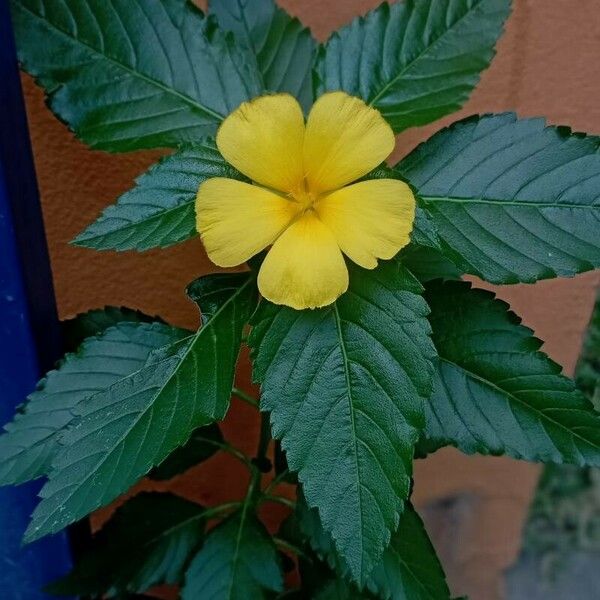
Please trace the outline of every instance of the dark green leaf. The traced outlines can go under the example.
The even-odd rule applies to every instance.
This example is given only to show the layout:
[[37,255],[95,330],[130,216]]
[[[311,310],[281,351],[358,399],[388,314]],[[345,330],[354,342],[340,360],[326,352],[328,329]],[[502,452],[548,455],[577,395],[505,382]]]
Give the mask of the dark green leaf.
[[39,382],[37,387],[13,421],[5,426],[7,433],[0,436],[0,485],[16,484],[40,477],[48,473],[52,460],[59,448],[59,439],[82,402],[126,376],[141,368],[152,350],[181,339],[188,332],[159,323],[131,323],[123,322],[111,327],[98,336],[87,338],[75,353],[67,354],[55,370],[50,372]]
[[236,49],[232,39],[221,32],[188,0],[113,0],[109,2],[102,0],[10,0],[20,60],[24,69],[46,90],[50,107],[81,139],[92,147],[110,151],[129,151],[143,148],[172,147],[213,134],[224,117],[243,101],[261,93],[261,82],[255,65],[248,63],[243,51]]
[[117,510],[112,518],[93,538],[90,544],[77,559],[76,565],[70,574],[48,586],[47,591],[57,595],[118,595],[124,592],[142,592],[159,583],[174,584],[182,583],[184,570],[192,554],[201,542],[204,534],[203,508],[199,505],[170,494],[142,493],[129,500]]
[[262,77],[263,89],[272,92],[288,92],[298,99],[305,110],[309,109],[313,99],[312,86],[312,69],[316,46],[309,30],[302,25],[298,19],[293,18],[275,4],[274,0],[209,0],[210,11],[216,16],[221,27],[234,33],[237,42],[241,43],[252,53]]
[[141,251],[156,247],[166,247],[197,236],[194,206],[199,186],[204,180],[214,177],[226,177],[246,181],[245,177],[227,163],[220,154],[212,138],[207,138],[188,148],[184,148],[162,159],[136,181],[136,186],[119,198],[115,204],[106,208],[100,217],[73,240],[73,244],[99,250],[136,250]]
[[503,24],[510,11],[510,0],[408,0],[390,5],[386,3],[333,34],[320,54],[317,66],[318,92],[342,90],[361,98],[379,110],[396,132],[428,123],[457,110],[463,105],[478,82],[481,72],[488,67],[494,55],[494,47],[503,29]]
[[[366,586],[376,597],[391,600],[450,600],[450,594],[443,570],[419,516],[411,505],[407,503],[401,517],[397,531],[392,535],[390,544],[366,581]],[[315,552],[324,560],[342,577],[348,570],[345,560],[337,555],[331,536],[324,531],[317,513],[315,509],[309,509],[301,495],[298,501],[296,514],[301,528]],[[334,598],[338,596],[323,596]],[[339,596],[343,598],[354,596]]]
[[424,423],[423,404],[431,389],[433,348],[429,338],[428,309],[421,295],[422,288],[416,279],[397,261],[388,261],[372,272],[351,266],[349,291],[330,307],[300,312],[263,302],[256,315],[250,338],[254,358],[255,378],[262,383],[261,409],[270,411],[274,437],[281,440],[291,469],[297,471],[309,504],[318,508],[325,527],[334,536],[339,551],[346,559],[354,578],[363,582],[380,558],[398,521],[404,499],[408,497],[414,444]]
[[398,256],[399,260],[423,283],[439,278],[444,279],[459,279],[463,273],[440,251],[430,247],[411,244]]
[[564,127],[547,127],[542,119],[519,119],[511,113],[471,118],[457,123],[435,135],[405,158],[396,168],[416,189],[424,207],[429,213],[443,241],[447,255],[464,271],[495,283],[529,282],[556,276],[568,276],[600,266],[600,246],[598,232],[600,228],[600,138],[576,134]]
[[433,395],[427,406],[427,438],[437,446],[453,444],[465,453],[504,454],[532,461],[600,465],[600,415],[594,412],[591,404],[569,379],[560,374],[560,367],[539,350],[541,343],[528,328],[520,325],[520,319],[490,292],[474,289],[467,282],[437,282],[428,285],[426,295],[432,311],[430,318],[433,330],[433,338],[440,356]]
[[136,310],[123,307],[107,306],[99,309],[93,309],[84,313],[79,314],[75,317],[62,322],[62,333],[64,345],[67,352],[72,352],[76,350],[85,338],[97,335],[101,333],[112,326],[122,322],[138,323],[157,322],[164,322],[157,316],[152,317]]
[[586,333],[583,345],[576,368],[576,373],[575,377],[578,388],[582,390],[588,397],[593,398],[600,389],[600,294],[599,292],[596,302]]
[[366,600],[374,598],[366,592],[361,592],[353,585],[344,579],[338,578],[333,578],[324,584],[321,590],[316,593],[313,600]]
[[211,424],[211,425],[197,429],[192,434],[187,443],[170,454],[166,460],[152,470],[149,475],[151,479],[158,480],[168,480],[186,471],[190,468],[206,460],[215,454],[224,440],[217,424]]
[[182,600],[249,600],[266,600],[268,591],[277,592],[282,590],[283,583],[277,550],[269,534],[257,518],[246,509],[237,513],[210,531],[203,547],[193,560],[186,573],[182,596]]
[[256,290],[253,276],[245,274],[221,274],[201,278],[201,282],[191,286],[195,298],[211,317],[195,334],[174,344],[165,350],[153,353],[145,367],[81,403],[75,412],[79,417],[63,438],[64,447],[53,462],[49,480],[40,493],[42,500],[36,509],[25,537],[27,542],[57,531],[111,501],[160,463],[176,448],[186,443],[194,429],[223,418],[228,408],[243,327],[254,307]]

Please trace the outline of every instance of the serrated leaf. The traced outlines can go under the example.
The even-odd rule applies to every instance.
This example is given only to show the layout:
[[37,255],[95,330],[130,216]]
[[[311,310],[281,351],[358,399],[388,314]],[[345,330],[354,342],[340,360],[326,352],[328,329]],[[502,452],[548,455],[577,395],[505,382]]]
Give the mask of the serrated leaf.
[[149,316],[137,310],[124,307],[108,306],[98,309],[93,309],[61,322],[61,328],[63,341],[67,352],[72,352],[76,350],[85,338],[98,335],[110,327],[119,323],[125,322],[134,323],[145,323],[154,322],[165,323],[157,316]]
[[262,383],[261,410],[270,411],[274,438],[281,439],[290,468],[297,472],[309,504],[317,507],[325,527],[334,537],[339,552],[345,557],[354,578],[363,582],[380,558],[398,521],[404,500],[408,497],[414,444],[423,425],[423,402],[430,392],[433,351],[426,316],[428,312],[418,281],[397,261],[388,261],[373,271],[350,267],[350,290],[328,308],[301,312],[262,302],[254,319],[249,343],[253,349],[255,379]]
[[102,0],[10,0],[20,63],[46,91],[50,108],[85,142],[94,148],[117,152],[159,147],[172,147],[213,134],[224,117],[243,101],[260,94],[261,84],[255,66],[247,62],[244,52],[236,48],[232,39],[221,32],[192,3],[185,0],[113,0],[109,2]]
[[408,0],[390,5],[386,3],[333,34],[320,53],[316,69],[318,92],[338,90],[360,97],[380,111],[397,133],[411,127],[425,124],[458,110],[466,101],[479,80],[481,72],[488,67],[494,55],[494,47],[503,30],[503,25],[510,11],[511,0]]
[[443,253],[435,248],[413,244],[404,249],[398,257],[407,268],[418,278],[421,283],[425,283],[434,279],[460,279],[462,273],[453,262],[448,259]]
[[126,592],[142,592],[159,583],[172,584],[181,583],[184,571],[192,554],[201,543],[204,535],[203,507],[171,494],[155,493],[141,493],[121,506],[107,524],[96,534],[77,560],[74,569],[66,576],[48,586],[46,591],[58,595],[100,595],[108,597],[120,596]]
[[569,276],[600,266],[600,246],[598,233],[600,226],[600,138],[576,134],[563,127],[546,127],[543,119],[519,119],[512,113],[467,118],[443,130],[421,145],[396,166],[396,170],[415,187],[423,205],[434,222],[447,254],[462,270],[494,283],[530,282],[557,276]]
[[246,507],[217,526],[207,534],[205,544],[192,561],[185,575],[185,584],[182,590],[182,600],[195,600],[199,598],[206,600],[265,600],[269,597],[268,592],[282,591],[283,581],[277,550],[269,534],[260,521]]
[[561,368],[538,349],[542,344],[527,327],[520,325],[520,319],[490,292],[471,288],[467,282],[433,282],[426,287],[426,296],[432,311],[430,318],[439,359],[434,391],[427,406],[427,438],[434,446],[453,445],[465,453],[504,454],[532,461],[600,465],[600,416],[571,380],[561,374]]
[[206,179],[214,177],[224,177],[247,181],[247,179],[225,161],[212,138],[205,138],[192,147],[184,148],[162,159],[136,180],[136,186],[121,196],[114,205],[107,207],[99,218],[76,237],[72,243],[79,246],[101,250],[111,249],[121,251],[132,249],[142,251],[157,247],[166,247],[197,236],[194,205],[199,186]]
[[[378,598],[389,600],[450,600],[450,594],[442,567],[419,516],[410,503],[407,503],[400,519],[400,523],[382,557],[367,580],[365,587]],[[314,551],[334,569],[341,578],[349,571],[345,560],[337,554],[331,537],[323,528],[316,510],[308,508],[302,496],[300,496],[297,505],[296,515],[301,529]],[[345,591],[350,588],[340,588]],[[349,598],[354,596],[340,596]]]
[[178,448],[165,459],[160,465],[156,467],[150,472],[149,477],[154,480],[168,480],[178,475],[183,473],[192,467],[203,462],[214,455],[219,449],[224,440],[218,425],[212,424],[195,430],[184,446]]
[[28,542],[57,531],[113,500],[166,458],[172,451],[186,443],[194,429],[223,418],[228,409],[243,327],[254,307],[256,291],[254,276],[246,274],[222,274],[203,277],[191,287],[191,294],[204,312],[205,304],[210,316],[197,333],[174,344],[167,350],[154,353],[145,367],[83,402],[76,409],[77,420],[62,439],[64,447],[53,462],[49,480],[40,493],[42,500],[36,509],[25,537]]
[[581,391],[591,398],[595,406],[598,406],[594,399],[600,390],[600,294],[599,292],[586,332],[580,355],[577,364],[575,372],[575,378],[577,386]]
[[312,86],[312,68],[315,55],[316,43],[308,29],[297,19],[292,17],[275,4],[274,0],[209,0],[210,12],[216,16],[220,26],[224,29],[233,32],[237,42],[244,45],[255,58],[261,76],[264,89],[271,92],[287,92],[297,98],[305,110],[309,109],[313,99]]
[[123,322],[109,328],[98,336],[87,338],[75,353],[67,354],[55,370],[51,371],[38,383],[37,388],[28,398],[27,402],[11,423],[5,425],[6,433],[0,436],[0,485],[18,484],[47,474],[52,460],[59,449],[59,438],[72,420],[78,406],[85,400],[142,367],[149,353],[156,348],[176,341],[187,335],[186,331],[159,323],[131,323]]

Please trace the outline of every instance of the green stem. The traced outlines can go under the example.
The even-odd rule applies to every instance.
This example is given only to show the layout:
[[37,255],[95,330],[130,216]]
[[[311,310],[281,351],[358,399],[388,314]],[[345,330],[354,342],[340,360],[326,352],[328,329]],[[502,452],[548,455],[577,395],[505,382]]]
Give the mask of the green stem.
[[293,510],[296,508],[296,503],[293,501],[281,496],[263,494],[261,498],[261,502],[272,502],[280,504],[285,506]]
[[285,479],[290,472],[287,468],[282,472],[270,482],[264,491],[264,493],[268,495],[278,485]]
[[236,509],[240,507],[242,503],[240,502],[228,502],[206,509],[202,514],[202,518],[209,519],[213,518],[220,515],[221,513]]
[[248,404],[256,408],[258,407],[258,400],[254,398],[242,390],[236,387],[232,387],[232,394]]
[[219,442],[215,440],[211,440],[206,438],[202,438],[202,442],[212,445],[229,454],[233,456],[239,460],[249,468],[252,468],[252,464],[246,455],[242,452],[227,442]]
[[281,538],[273,535],[273,540],[277,546],[281,548],[299,556],[312,563],[312,559],[300,548],[296,545],[292,544]]

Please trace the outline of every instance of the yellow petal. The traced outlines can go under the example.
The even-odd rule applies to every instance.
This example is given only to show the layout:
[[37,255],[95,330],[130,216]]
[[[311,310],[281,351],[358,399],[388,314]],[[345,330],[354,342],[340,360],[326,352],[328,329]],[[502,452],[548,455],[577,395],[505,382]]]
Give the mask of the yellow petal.
[[272,243],[296,215],[297,205],[268,190],[257,186],[226,178],[213,178],[207,180],[200,186],[196,200],[196,226],[200,233],[209,258],[217,265],[227,267],[239,265]]
[[343,252],[352,260],[361,266],[371,269],[377,267],[377,258],[386,259],[392,258],[403,246],[408,245],[415,215],[415,199],[408,185],[398,180],[383,179],[360,182],[331,193],[317,203],[316,210],[323,223],[331,230]]
[[332,234],[311,211],[306,213],[289,227],[275,243],[267,255],[259,271],[258,286],[262,295],[273,303],[286,305],[296,309],[313,308],[325,306],[335,301],[348,288],[348,271],[341,252]]
[[312,108],[307,121],[304,146],[304,168],[310,191],[317,193],[337,189],[362,177],[385,160],[394,149],[395,141],[393,131],[377,110],[369,107],[361,100],[341,92],[326,93],[319,98]]
[[297,187],[303,180],[303,168],[302,157],[305,126],[302,110],[296,99],[286,93],[259,97],[243,104],[226,118],[218,130],[216,141],[220,152],[227,161],[252,180],[266,186],[280,191],[289,192]]

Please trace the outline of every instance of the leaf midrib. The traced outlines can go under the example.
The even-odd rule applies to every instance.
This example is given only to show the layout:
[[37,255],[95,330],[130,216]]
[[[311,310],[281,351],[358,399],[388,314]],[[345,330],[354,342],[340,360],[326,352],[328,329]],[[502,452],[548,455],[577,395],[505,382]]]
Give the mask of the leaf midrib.
[[401,563],[417,585],[427,596],[431,600],[439,600],[434,596],[429,588],[425,584],[420,576],[418,576],[406,560],[402,556],[400,552],[394,546],[392,542],[389,547],[392,553],[396,556],[400,563]]
[[471,15],[476,10],[487,0],[481,0],[470,9],[449,28],[444,31],[431,45],[427,47],[409,63],[377,93],[375,97],[368,102],[368,106],[374,106],[376,102],[382,98],[387,93],[389,89],[397,84],[399,80],[419,62],[424,56],[437,47],[438,44],[450,33],[454,34],[454,29],[460,25],[464,19]]
[[234,586],[240,558],[240,550],[242,535],[246,520],[250,501],[249,494],[247,494],[241,511],[240,520],[240,525],[237,532],[232,562],[232,570],[227,593],[227,599],[231,600],[233,596]]
[[361,563],[359,578],[362,579],[362,573],[363,567],[362,563],[364,550],[362,537],[363,531],[363,522],[362,499],[360,472],[358,457],[358,440],[354,412],[354,402],[348,366],[349,362],[341,326],[341,319],[337,302],[333,303],[333,311],[338,335],[339,345],[342,355],[344,373],[347,390],[347,397],[349,405],[354,448],[357,493],[358,493],[360,528],[361,534],[359,540]]
[[525,408],[539,416],[539,420],[545,420],[572,436],[577,438],[587,445],[600,449],[600,444],[597,444],[588,439],[584,438],[575,431],[567,427],[561,423],[551,418],[542,411],[538,410],[516,396],[490,381],[451,360],[439,355],[439,360],[461,371],[467,376],[475,380],[485,386],[492,389]]
[[[176,344],[183,342],[188,339],[193,338],[182,357],[177,361],[177,365],[173,370],[165,382],[155,394],[154,399],[145,409],[140,412],[124,434],[115,442],[112,450],[106,453],[102,459],[88,474],[85,478],[82,483],[88,481],[92,476],[107,460],[114,452],[115,448],[122,444],[131,432],[154,405],[157,397],[161,395],[173,377],[189,354],[196,341],[201,337],[203,331],[211,328],[210,325],[214,320],[254,279],[251,275],[236,291],[214,314],[212,319],[199,329],[197,333],[176,342]],[[63,505],[70,500],[77,491],[81,489],[82,484],[73,486],[72,492],[63,501]],[[175,357],[168,356],[152,364],[155,367],[167,361],[172,361]],[[144,365],[142,368],[118,381],[120,382],[131,378],[150,365]],[[27,536],[28,541],[33,541],[39,538]],[[47,516],[44,521],[45,524],[51,516]],[[87,400],[96,397],[96,393]],[[41,524],[37,530],[38,531],[42,529]]]
[[561,202],[539,201],[515,200],[507,200],[487,198],[443,196],[436,196],[422,195],[417,192],[418,197],[425,203],[436,203],[473,204],[500,206],[516,206],[520,208],[547,208],[578,209],[596,210],[600,211],[600,204],[569,203]]
[[[222,122],[225,116],[199,103],[190,97],[183,94],[172,88],[170,88],[161,82],[133,69],[120,61],[106,54],[102,54],[98,49],[73,36],[68,32],[60,28],[54,23],[15,0],[11,0],[11,4],[21,10],[25,11],[68,39],[86,48],[92,53],[113,64],[130,74],[159,89],[178,98],[193,107],[203,112],[207,115]],[[65,82],[60,82],[59,87],[66,85]]]
[[142,549],[146,549],[152,546],[166,538],[178,530],[192,524],[197,521],[203,521],[205,510],[195,515],[189,517],[167,528],[146,540],[141,545]]
[[[84,246],[88,242],[93,242],[121,232],[137,229],[146,226],[155,221],[170,218],[175,214],[181,212],[189,211],[190,207],[194,203],[195,199],[192,192],[190,192],[191,198],[182,200],[179,204],[163,210],[160,210],[146,217],[136,221],[131,220],[122,226],[111,229],[104,232],[86,236],[85,233],[94,226],[100,226],[100,220],[93,223],[85,230],[74,239],[71,243],[76,246]],[[198,234],[192,229],[191,235],[185,238],[168,242],[171,245],[194,237]],[[107,220],[115,217],[101,215]],[[160,240],[161,245],[164,240]]]

